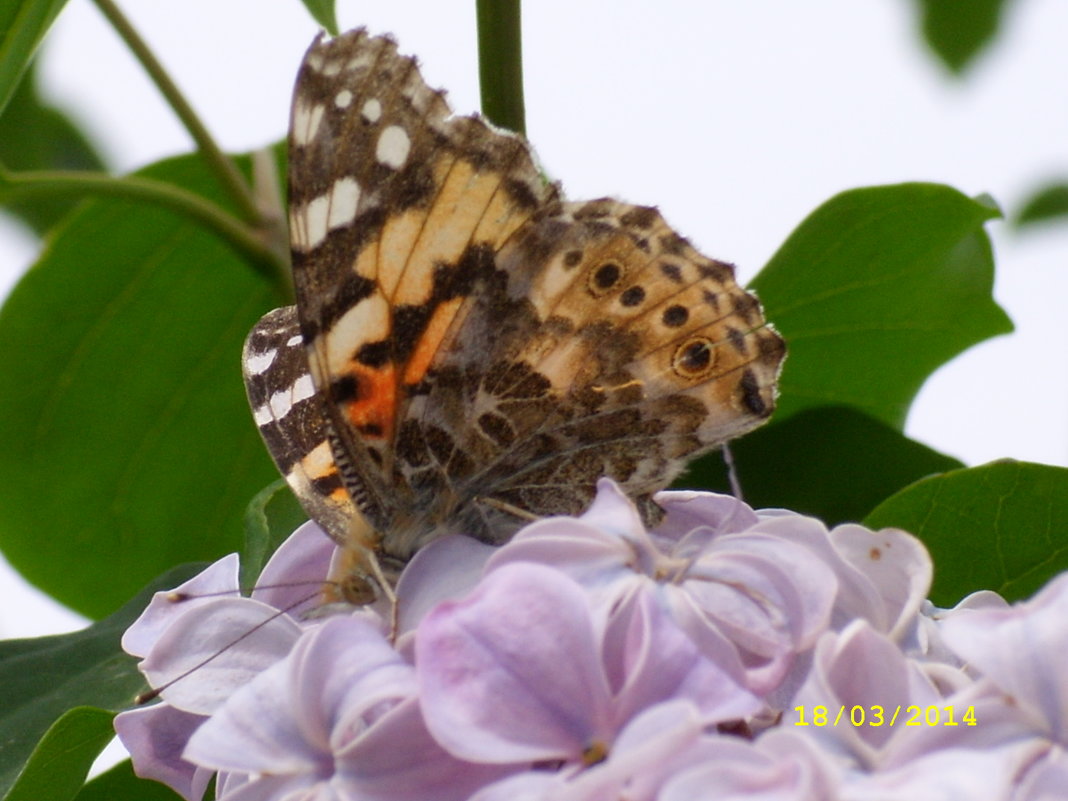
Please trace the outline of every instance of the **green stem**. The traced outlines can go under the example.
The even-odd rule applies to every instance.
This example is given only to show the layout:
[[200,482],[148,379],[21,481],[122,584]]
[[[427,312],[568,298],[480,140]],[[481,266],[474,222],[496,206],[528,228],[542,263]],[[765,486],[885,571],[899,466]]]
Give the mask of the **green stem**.
[[153,203],[203,224],[250,261],[255,268],[280,287],[288,283],[288,266],[284,257],[274,250],[250,228],[222,208],[200,196],[169,183],[137,176],[117,178],[106,174],[83,171],[33,171],[12,173],[0,167],[0,199],[38,195],[62,195],[78,197],[96,195]]
[[495,124],[519,133],[525,133],[525,117],[522,72],[520,0],[476,0],[479,55],[479,71],[482,109],[486,117]]
[[150,49],[112,0],[93,0],[97,6],[137,58],[196,143],[197,148],[225,189],[235,201],[240,217],[255,226],[263,225],[263,220],[249,186],[233,162],[220,148]]

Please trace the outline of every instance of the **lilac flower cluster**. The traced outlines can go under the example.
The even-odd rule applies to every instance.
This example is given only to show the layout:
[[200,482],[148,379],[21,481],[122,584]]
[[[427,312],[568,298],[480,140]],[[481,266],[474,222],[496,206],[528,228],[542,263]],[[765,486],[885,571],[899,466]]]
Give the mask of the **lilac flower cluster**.
[[1029,602],[1012,608],[993,593],[976,593],[952,610],[936,610],[925,601],[932,567],[924,546],[906,532],[843,525],[829,531],[816,519],[780,511],[755,512],[736,499],[706,493],[666,492],[657,497],[667,516],[648,532],[631,503],[611,481],[602,481],[596,501],[582,517],[539,520],[497,550],[461,536],[439,540],[418,553],[400,579],[397,608],[310,614],[307,586],[328,576],[334,547],[312,523],[299,528],[267,565],[251,598],[238,596],[236,555],[219,561],[173,594],[159,594],[123,639],[163,701],[119,715],[115,726],[140,775],[164,781],[187,799],[199,799],[215,774],[217,798],[227,801],[450,801],[786,799],[1054,799],[1068,795],[1068,674],[1058,661],[1068,649],[1068,577],[1060,577]]

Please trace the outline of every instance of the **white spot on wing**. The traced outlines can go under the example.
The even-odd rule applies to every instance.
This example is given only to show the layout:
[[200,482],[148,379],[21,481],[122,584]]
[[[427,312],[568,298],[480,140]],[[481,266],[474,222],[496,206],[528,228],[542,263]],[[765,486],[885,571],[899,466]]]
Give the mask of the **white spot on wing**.
[[329,230],[351,223],[356,214],[360,193],[359,185],[353,177],[344,177],[335,182],[331,191],[331,198],[327,226]]
[[354,71],[369,66],[372,62],[374,54],[371,50],[363,49],[351,57],[346,66],[346,70]]
[[291,211],[290,220],[291,240],[294,248],[301,251],[308,251],[318,246],[326,237],[330,230],[349,224],[354,220],[358,208],[360,189],[358,184],[354,178],[346,176],[337,180],[328,192],[316,197],[301,208]]
[[341,109],[345,109],[352,103],[353,95],[351,91],[347,89],[343,89],[335,95],[334,102],[337,107]]
[[[272,418],[276,420],[281,420],[290,412],[295,404],[314,395],[315,390],[311,375],[305,374],[299,378],[288,388],[274,393],[268,401],[267,407]],[[258,414],[265,408],[263,406],[253,414],[259,424]]]
[[361,114],[366,121],[372,123],[376,122],[381,116],[382,109],[380,101],[375,98],[371,98],[365,102],[361,110]]
[[274,361],[277,355],[277,350],[273,348],[265,352],[251,355],[246,359],[245,366],[246,372],[250,375],[259,375],[266,371]]
[[325,110],[322,104],[311,104],[305,101],[298,100],[294,109],[292,127],[294,143],[299,146],[305,146],[313,140],[320,124]]
[[308,203],[301,216],[303,225],[298,227],[303,231],[303,235],[300,239],[300,245],[306,250],[316,247],[325,239],[328,229],[327,225],[330,211],[330,195],[324,194],[314,199]]
[[394,169],[398,169],[404,165],[410,152],[411,141],[404,129],[396,125],[392,125],[383,129],[378,139],[376,147],[376,161]]
[[303,340],[302,336],[300,334],[296,334],[288,339],[285,343],[287,347],[293,347],[302,344]]

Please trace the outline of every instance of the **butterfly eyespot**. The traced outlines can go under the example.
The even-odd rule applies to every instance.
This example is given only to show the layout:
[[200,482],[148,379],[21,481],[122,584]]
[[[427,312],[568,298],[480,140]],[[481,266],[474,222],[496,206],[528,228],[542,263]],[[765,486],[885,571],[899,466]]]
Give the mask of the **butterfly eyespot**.
[[687,308],[677,304],[671,306],[664,310],[661,319],[664,325],[670,328],[678,328],[684,325],[689,319],[689,312]]
[[622,266],[614,261],[605,261],[590,272],[588,283],[588,291],[596,298],[604,295],[613,289],[621,282],[625,272]]
[[581,262],[583,255],[583,251],[575,249],[577,250],[571,250],[566,253],[563,258],[563,263],[566,268],[572,268],[576,266]]
[[620,303],[624,306],[630,308],[640,305],[645,299],[646,293],[643,287],[639,286],[632,286],[623,292],[620,296]]
[[716,359],[712,340],[702,337],[688,340],[676,349],[672,362],[673,368],[677,374],[687,379],[697,379],[706,376],[714,368]]

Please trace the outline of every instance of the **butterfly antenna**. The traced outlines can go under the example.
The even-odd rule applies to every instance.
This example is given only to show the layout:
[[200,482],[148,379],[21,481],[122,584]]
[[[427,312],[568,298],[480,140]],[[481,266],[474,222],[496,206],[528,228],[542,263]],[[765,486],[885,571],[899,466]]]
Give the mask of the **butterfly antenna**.
[[[322,590],[318,590],[301,598],[284,608],[278,610],[268,618],[253,626],[247,631],[214,653],[157,688],[136,695],[134,700],[136,705],[143,705],[161,696],[162,693],[180,681],[209,664],[219,656],[238,644],[268,624],[321,594]],[[190,599],[195,596],[188,596],[182,593],[172,593],[168,600],[182,601]],[[268,585],[274,587],[298,586],[308,582],[296,582],[291,584]],[[194,597],[209,597],[233,593],[233,590]],[[321,586],[324,582],[315,582]],[[260,587],[256,589],[263,589],[268,587]]]
[[728,477],[732,495],[739,501],[744,501],[743,493],[732,452],[728,443],[722,445],[721,453],[728,472]]

